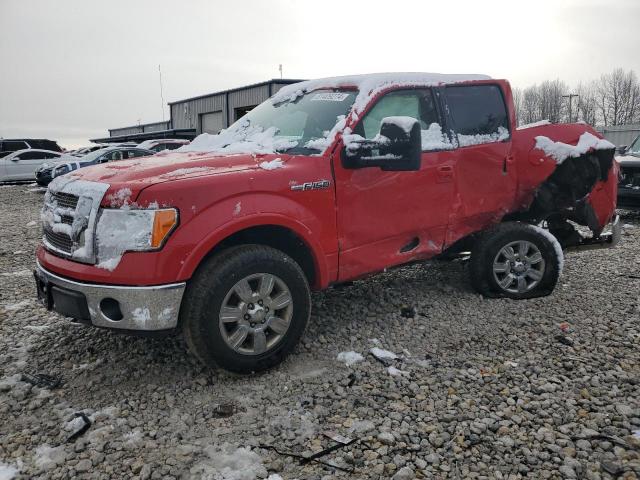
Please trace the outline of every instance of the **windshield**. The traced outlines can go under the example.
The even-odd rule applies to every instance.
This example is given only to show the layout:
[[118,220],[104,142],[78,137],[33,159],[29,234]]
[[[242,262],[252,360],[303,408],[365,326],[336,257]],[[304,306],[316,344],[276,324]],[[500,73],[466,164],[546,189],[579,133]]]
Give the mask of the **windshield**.
[[290,154],[313,154],[324,150],[333,140],[338,124],[344,125],[344,118],[349,112],[357,94],[355,90],[324,89],[316,90],[300,96],[294,100],[274,104],[272,99],[267,100],[252,110],[225,130],[216,135],[201,134],[188,145],[182,147],[177,151],[192,152],[214,152],[230,154],[239,153],[263,153],[286,152]]
[[638,136],[628,149],[626,153],[629,154],[640,156],[640,136]]
[[291,153],[297,152],[305,154],[304,150],[319,150],[313,141],[329,137],[330,132],[338,121],[338,117],[347,115],[356,97],[357,91],[323,90],[316,90],[297,98],[296,101],[274,104],[270,101],[266,101],[248,113],[240,120],[230,128],[243,121],[248,121],[250,126],[258,126],[265,130],[272,127],[276,129],[274,139],[295,142],[297,145],[284,149]]
[[80,160],[83,162],[92,161],[96,159],[110,149],[106,148],[103,148],[101,149],[95,150],[82,156]]

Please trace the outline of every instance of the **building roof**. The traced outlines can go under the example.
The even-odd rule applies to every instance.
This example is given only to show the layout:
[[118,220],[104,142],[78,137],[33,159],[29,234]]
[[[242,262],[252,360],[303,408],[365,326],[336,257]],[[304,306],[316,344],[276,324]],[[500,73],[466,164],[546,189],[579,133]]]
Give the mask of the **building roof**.
[[261,82],[244,86],[210,93],[187,98],[185,99],[168,102],[168,105],[172,105],[203,98],[207,97],[220,95],[248,89],[267,85],[272,84],[291,84],[300,82],[305,80],[297,79],[272,79],[265,81]]
[[128,134],[92,139],[89,141],[96,143],[109,143],[131,141],[141,142],[147,140],[161,138],[174,138],[193,139],[196,135],[196,129],[168,129],[164,130],[143,132]]

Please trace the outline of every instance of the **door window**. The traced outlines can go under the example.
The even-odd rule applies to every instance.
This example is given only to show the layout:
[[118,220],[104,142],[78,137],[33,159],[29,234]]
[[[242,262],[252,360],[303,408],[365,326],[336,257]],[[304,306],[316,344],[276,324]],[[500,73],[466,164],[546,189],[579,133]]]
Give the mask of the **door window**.
[[509,127],[508,116],[504,100],[500,88],[495,85],[477,85],[473,86],[454,86],[445,88],[445,97],[449,113],[452,118],[454,128],[460,146],[467,146],[502,141],[509,138]]
[[27,151],[29,152],[24,152],[15,157],[16,159],[21,160],[27,160],[42,159],[43,157],[42,153],[40,152],[35,152]]
[[139,150],[129,150],[125,153],[127,153],[127,158],[131,158],[140,157],[147,155],[147,153],[143,151]]
[[23,141],[8,141],[4,140],[6,141],[2,141],[2,150],[5,151],[12,151],[10,152],[17,151],[23,149],[29,148],[29,146]]
[[406,116],[417,119],[421,124],[422,151],[429,151],[451,149],[452,145],[448,136],[443,133],[433,94],[430,89],[411,89],[394,91],[386,94],[370,109],[356,128],[356,133],[367,139],[373,139],[379,132],[383,118],[393,116]]

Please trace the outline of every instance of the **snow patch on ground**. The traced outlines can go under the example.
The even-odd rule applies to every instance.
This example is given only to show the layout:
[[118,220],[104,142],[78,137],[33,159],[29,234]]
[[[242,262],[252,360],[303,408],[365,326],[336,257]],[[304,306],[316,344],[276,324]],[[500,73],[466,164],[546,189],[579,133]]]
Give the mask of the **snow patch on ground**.
[[340,352],[337,357],[337,360],[344,363],[348,366],[352,365],[365,359],[361,354],[353,351],[346,351],[344,352]]
[[393,366],[389,366],[388,368],[387,366],[387,371],[390,375],[395,376],[408,375],[408,372],[401,370]]
[[259,168],[266,170],[273,170],[285,167],[283,161],[279,158],[277,158],[270,161],[265,161],[259,164]]
[[19,270],[21,271],[10,272],[6,272],[0,273],[0,276],[11,277],[16,277],[29,276],[33,275],[31,270]]
[[577,144],[572,145],[561,142],[556,142],[545,136],[539,136],[535,137],[536,142],[535,147],[543,151],[548,156],[554,158],[557,164],[560,164],[569,157],[576,158],[592,150],[600,150],[615,149],[615,147],[611,142],[597,137],[589,132],[586,132],[581,135]]
[[399,358],[396,354],[390,351],[377,347],[373,347],[370,349],[370,353],[375,357],[382,360],[391,360]]
[[37,467],[46,471],[54,468],[59,465],[63,464],[65,460],[66,454],[63,446],[52,447],[47,444],[37,447],[34,457],[34,462]]
[[18,468],[11,465],[0,462],[0,480],[11,480],[15,478],[19,471]]
[[3,308],[5,312],[10,312],[19,310],[32,304],[32,300],[24,300],[16,303],[8,304],[4,305]]
[[211,478],[217,480],[253,480],[267,477],[267,471],[263,464],[259,455],[248,448],[241,447],[237,448],[225,443],[222,447],[214,446],[208,446],[203,449],[209,459],[193,466],[189,472],[193,475],[201,474],[202,478]]

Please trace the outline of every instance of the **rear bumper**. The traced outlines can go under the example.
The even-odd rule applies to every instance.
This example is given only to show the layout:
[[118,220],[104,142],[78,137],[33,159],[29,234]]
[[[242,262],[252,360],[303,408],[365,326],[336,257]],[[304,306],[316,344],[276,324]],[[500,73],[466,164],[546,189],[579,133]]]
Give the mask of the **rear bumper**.
[[585,239],[579,244],[567,247],[566,250],[572,251],[581,250],[589,250],[607,248],[614,248],[620,241],[622,231],[622,227],[619,215],[615,215],[611,223],[605,228],[606,232],[601,234],[600,236],[594,239]]
[[94,284],[80,282],[59,276],[45,269],[37,262],[35,274],[39,298],[47,308],[80,321],[86,322],[98,327],[135,331],[158,331],[177,328],[180,306],[186,283],[179,283],[142,287]]

